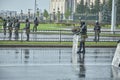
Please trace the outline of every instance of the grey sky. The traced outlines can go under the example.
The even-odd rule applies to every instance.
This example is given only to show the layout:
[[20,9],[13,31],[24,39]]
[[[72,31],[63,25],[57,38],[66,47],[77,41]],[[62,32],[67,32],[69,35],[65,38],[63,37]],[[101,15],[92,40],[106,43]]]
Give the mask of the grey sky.
[[[32,9],[32,13],[34,10],[34,4],[35,0],[0,0],[0,10],[9,10],[21,12],[19,11],[24,10],[22,11],[26,12],[29,10],[27,9]],[[50,0],[36,0],[38,5],[38,8],[42,10],[43,11],[45,9],[49,10],[49,4]]]

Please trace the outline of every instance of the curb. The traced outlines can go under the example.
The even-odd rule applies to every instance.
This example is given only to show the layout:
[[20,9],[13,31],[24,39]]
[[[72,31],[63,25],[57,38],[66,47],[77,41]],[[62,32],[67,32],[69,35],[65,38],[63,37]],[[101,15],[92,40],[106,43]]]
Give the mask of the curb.
[[[70,45],[0,45],[0,47],[73,47]],[[88,48],[116,48],[116,46],[85,46]]]

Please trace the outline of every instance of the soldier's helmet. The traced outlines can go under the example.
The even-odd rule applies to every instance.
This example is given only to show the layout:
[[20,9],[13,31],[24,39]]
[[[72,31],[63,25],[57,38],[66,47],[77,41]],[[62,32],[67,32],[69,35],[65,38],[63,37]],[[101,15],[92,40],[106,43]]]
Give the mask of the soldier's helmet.
[[83,25],[85,25],[85,21],[83,21]]
[[29,19],[26,19],[26,22],[29,22]]
[[99,24],[98,20],[97,22],[96,20],[96,24]]

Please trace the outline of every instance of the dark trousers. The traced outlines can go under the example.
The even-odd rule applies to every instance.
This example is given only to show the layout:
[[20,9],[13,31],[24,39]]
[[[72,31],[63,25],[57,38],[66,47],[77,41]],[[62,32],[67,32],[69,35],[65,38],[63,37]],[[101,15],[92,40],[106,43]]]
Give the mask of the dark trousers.
[[77,53],[81,53],[85,54],[85,42],[81,41],[80,44],[80,45],[79,49]]
[[6,35],[6,27],[4,27],[4,35]]
[[97,41],[95,42],[99,41],[100,33],[99,31],[95,31],[95,36],[94,41]]
[[29,41],[29,39],[30,29],[26,29],[27,40],[25,41]]
[[34,25],[33,29],[33,33],[35,31],[36,33],[37,29],[37,25]]
[[25,34],[27,35],[27,41],[29,41],[29,34]]
[[12,35],[12,31],[10,29],[9,34],[9,39],[11,39]]
[[15,31],[15,39],[18,39],[19,38],[19,34],[18,31]]
[[9,29],[9,38],[11,41],[12,33],[12,27],[7,28]]

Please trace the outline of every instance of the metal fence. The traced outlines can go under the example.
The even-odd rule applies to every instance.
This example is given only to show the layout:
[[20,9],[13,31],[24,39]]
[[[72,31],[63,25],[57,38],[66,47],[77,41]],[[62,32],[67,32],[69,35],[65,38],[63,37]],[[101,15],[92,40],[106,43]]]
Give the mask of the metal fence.
[[[46,42],[44,41],[51,42],[69,42],[73,41],[73,35],[74,35],[71,30],[43,30],[45,31],[41,30],[36,32],[32,32],[32,31],[31,29],[30,36],[30,40],[28,41],[41,41]],[[13,29],[12,34],[11,40],[9,37],[9,33],[7,29],[6,34],[5,36],[4,34],[4,30],[1,29],[0,32],[0,40],[2,41],[6,41],[10,40],[15,41],[25,41],[27,38],[25,31],[26,30],[19,30],[19,38],[17,39],[15,39],[15,34]],[[112,32],[108,30],[104,30],[104,31],[102,30],[100,34],[100,39],[101,43],[103,41],[118,41],[120,38],[119,33],[120,35],[120,31],[116,31]],[[92,30],[88,30],[87,35],[88,33],[88,37],[86,41],[94,41],[94,31]],[[80,36],[79,39],[80,41]]]

